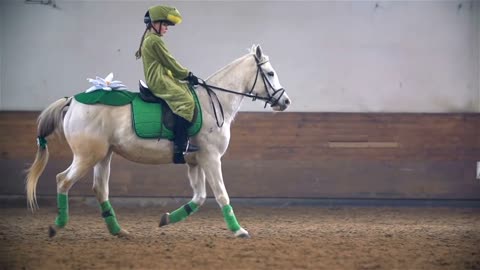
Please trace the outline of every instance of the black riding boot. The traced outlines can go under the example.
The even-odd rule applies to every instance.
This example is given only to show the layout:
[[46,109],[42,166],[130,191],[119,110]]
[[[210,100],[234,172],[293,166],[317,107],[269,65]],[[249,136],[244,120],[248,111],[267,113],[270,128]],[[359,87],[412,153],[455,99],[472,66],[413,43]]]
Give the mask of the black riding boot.
[[200,149],[196,146],[189,143],[188,136],[188,132],[187,130],[190,125],[190,122],[179,116],[175,115],[174,134],[175,132],[174,145],[174,153],[177,154],[184,154],[197,151]]

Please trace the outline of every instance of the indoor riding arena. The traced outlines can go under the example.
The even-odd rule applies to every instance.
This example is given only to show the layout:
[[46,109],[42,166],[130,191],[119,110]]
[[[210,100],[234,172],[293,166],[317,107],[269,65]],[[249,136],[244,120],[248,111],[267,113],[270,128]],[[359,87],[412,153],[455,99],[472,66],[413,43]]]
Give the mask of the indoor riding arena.
[[[130,1],[0,0],[0,269],[419,269],[480,269],[480,2],[475,0],[407,1]],[[200,117],[197,133],[190,134],[190,145],[197,145],[201,150],[182,156],[187,164],[172,164],[177,140],[157,133],[145,138],[139,130],[136,102],[155,111],[145,109],[149,128],[168,129],[166,113],[170,105],[143,101],[137,83],[145,78],[143,58],[136,60],[135,52],[150,43],[139,45],[145,31],[165,44],[154,52],[182,65],[171,65],[158,58],[169,80],[177,84],[196,84],[191,91],[199,100],[195,117]],[[118,92],[132,98],[121,104],[109,103]],[[185,79],[170,69],[192,72]],[[156,5],[170,13],[154,13]],[[79,94],[93,101],[92,105],[82,101]]]

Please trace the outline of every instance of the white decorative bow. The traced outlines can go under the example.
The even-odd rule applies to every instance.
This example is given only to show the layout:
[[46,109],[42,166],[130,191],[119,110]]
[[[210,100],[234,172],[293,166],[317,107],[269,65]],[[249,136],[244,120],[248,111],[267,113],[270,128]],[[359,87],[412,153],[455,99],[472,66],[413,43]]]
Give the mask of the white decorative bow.
[[96,76],[96,79],[87,78],[88,81],[94,85],[85,91],[87,93],[97,90],[104,90],[108,91],[113,90],[125,90],[127,89],[125,85],[123,85],[121,81],[112,81],[113,79],[113,73],[109,73],[105,79],[104,79],[100,77]]

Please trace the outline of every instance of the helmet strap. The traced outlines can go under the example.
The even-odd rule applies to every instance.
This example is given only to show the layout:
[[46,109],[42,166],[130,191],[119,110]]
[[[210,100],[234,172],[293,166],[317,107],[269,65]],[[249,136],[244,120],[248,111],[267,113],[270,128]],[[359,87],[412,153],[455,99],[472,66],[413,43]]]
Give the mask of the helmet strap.
[[[157,30],[154,26],[152,21],[151,23],[151,28],[153,28],[153,30],[157,33],[155,34],[161,35],[160,31],[162,30],[160,29],[161,30]],[[161,23],[160,26],[161,27]]]

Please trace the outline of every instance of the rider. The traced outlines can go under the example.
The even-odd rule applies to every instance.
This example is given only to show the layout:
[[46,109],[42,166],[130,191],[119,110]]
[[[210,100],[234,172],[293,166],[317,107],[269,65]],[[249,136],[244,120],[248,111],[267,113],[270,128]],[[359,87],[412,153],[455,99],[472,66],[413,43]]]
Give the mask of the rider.
[[198,147],[189,143],[187,130],[193,119],[195,104],[192,94],[189,89],[188,83],[181,81],[187,81],[193,85],[198,85],[198,78],[185,68],[179,64],[169,52],[162,38],[167,32],[169,26],[175,25],[181,22],[182,18],[177,8],[158,5],[149,8],[144,17],[144,21],[146,28],[141,40],[139,49],[135,54],[137,59],[142,58],[146,83],[154,95],[165,100],[173,112],[175,117],[174,131],[175,135],[174,144],[174,153],[181,156],[185,153],[199,151]]

